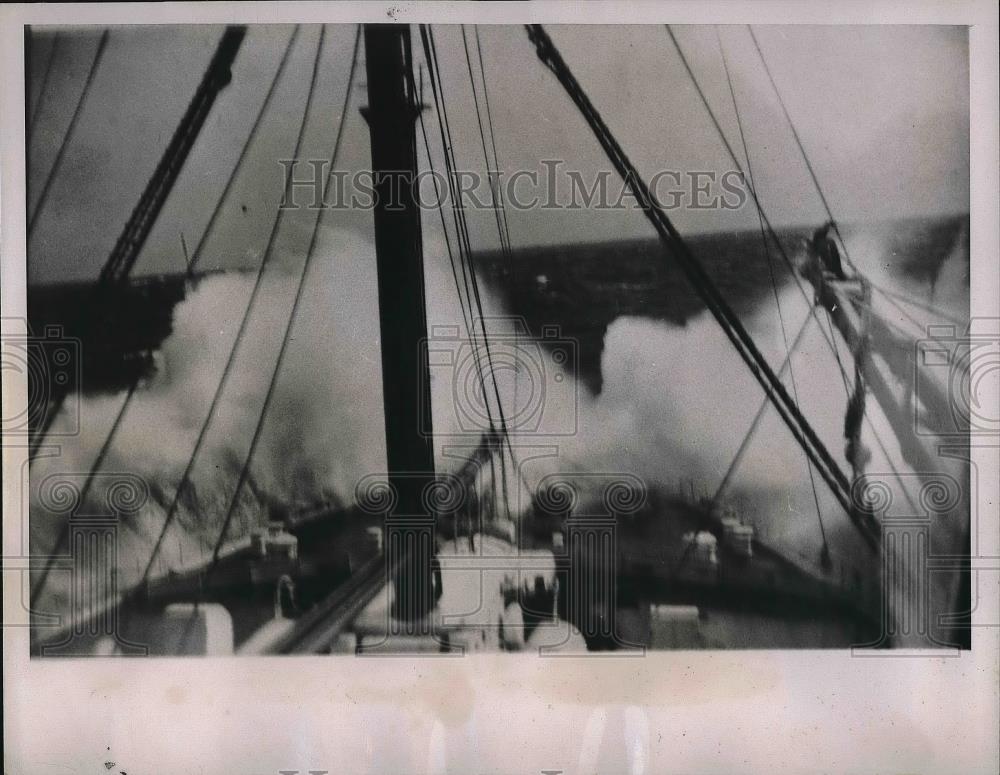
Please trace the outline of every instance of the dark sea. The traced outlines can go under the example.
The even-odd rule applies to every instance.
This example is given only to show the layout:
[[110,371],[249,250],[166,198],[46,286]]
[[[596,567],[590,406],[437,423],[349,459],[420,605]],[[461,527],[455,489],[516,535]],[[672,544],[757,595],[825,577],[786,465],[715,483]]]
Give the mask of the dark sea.
[[[477,254],[477,267],[495,293],[500,294],[509,313],[524,317],[533,333],[548,325],[558,325],[561,334],[579,340],[579,373],[589,390],[598,394],[602,386],[601,359],[607,327],[621,316],[645,317],[681,327],[706,310],[681,271],[665,254],[658,239],[514,249],[511,262],[499,252]],[[866,274],[888,279],[894,287],[911,292],[925,302],[941,295],[938,285],[948,258],[964,259],[964,277],[948,281],[968,284],[968,215],[841,226],[850,257]],[[780,247],[768,238],[766,246],[759,230],[698,235],[685,240],[728,302],[742,318],[748,316],[773,303],[773,287],[783,288],[792,282],[791,269],[802,256],[802,242],[811,235],[813,227],[777,231]],[[950,312],[967,319],[968,309],[950,288],[945,291]]]

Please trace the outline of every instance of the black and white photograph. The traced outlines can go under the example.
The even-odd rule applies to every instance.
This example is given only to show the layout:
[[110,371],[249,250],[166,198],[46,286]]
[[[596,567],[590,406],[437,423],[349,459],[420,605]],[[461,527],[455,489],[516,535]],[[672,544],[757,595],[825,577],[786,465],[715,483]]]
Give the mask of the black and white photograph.
[[[439,678],[489,663],[529,690],[550,669],[652,671],[655,659],[754,660],[789,652],[850,667],[966,664],[987,686],[975,702],[996,705],[996,673],[983,672],[997,633],[996,460],[1000,355],[995,246],[996,222],[996,93],[976,126],[972,27],[968,22],[862,21],[721,17],[701,23],[576,10],[547,23],[542,9],[437,20],[414,4],[335,17],[255,14],[249,2],[242,13],[143,20],[139,14],[3,19],[24,77],[5,77],[3,109],[16,129],[20,190],[3,189],[5,232],[17,198],[19,257],[3,253],[5,623],[15,622],[29,672],[100,663],[102,670],[191,670],[318,671],[430,670]],[[352,742],[358,756],[257,766],[263,772],[881,772],[892,766],[855,757],[764,766],[732,750],[672,759],[642,696],[617,688],[610,703],[584,713],[572,753],[537,763],[530,732],[514,768],[493,758],[506,744],[477,742],[475,715],[439,722],[416,744],[401,719],[385,711],[390,742]],[[962,757],[948,760],[953,740],[892,745],[901,772],[987,772],[997,763],[996,708],[986,707]],[[97,738],[67,771],[131,771],[136,767]],[[253,771],[245,762],[201,759],[201,771]],[[978,164],[988,177],[986,195],[973,193]]]

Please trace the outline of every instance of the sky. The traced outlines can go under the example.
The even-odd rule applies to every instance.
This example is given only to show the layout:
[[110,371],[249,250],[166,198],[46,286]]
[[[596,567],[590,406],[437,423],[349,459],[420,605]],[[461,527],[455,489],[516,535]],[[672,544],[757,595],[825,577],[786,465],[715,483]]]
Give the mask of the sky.
[[[969,196],[968,35],[964,27],[904,26],[755,27],[762,51],[836,218],[850,222],[968,212]],[[30,281],[92,280],[100,270],[205,71],[222,30],[219,26],[114,27],[28,245]],[[570,67],[643,176],[663,171],[724,173],[734,168],[664,27],[652,26],[556,26],[549,31]],[[742,141],[722,63],[726,53],[758,195],[774,225],[804,225],[823,221],[824,210],[746,27],[681,26],[674,33],[743,167]],[[220,95],[134,270],[138,275],[178,271],[198,244],[292,34],[291,26],[251,27],[234,66],[234,80]],[[500,168],[508,176],[519,170],[544,172],[539,160],[558,160],[588,180],[610,168],[597,142],[556,79],[538,60],[521,26],[492,26],[479,29]],[[263,249],[283,186],[281,159],[291,158],[319,37],[318,26],[302,27],[274,99],[199,260],[200,268],[254,266]],[[101,29],[34,29],[28,65],[29,212],[33,212],[66,131],[95,53]],[[508,213],[512,247],[650,237],[653,230],[637,210],[543,210],[535,208]],[[327,159],[339,126],[355,33],[354,26],[330,26],[325,35],[314,102],[299,159]],[[485,167],[460,27],[434,28],[458,167],[477,171]],[[358,110],[366,102],[362,46],[352,99],[347,107],[338,169],[354,171],[370,167],[368,129]],[[756,211],[750,205],[737,210],[676,208],[669,214],[682,234],[756,227]],[[473,248],[499,247],[492,211],[470,213]],[[279,238],[279,250],[301,251],[305,230],[293,217]],[[337,212],[337,223],[370,234],[370,212]],[[424,113],[436,167],[443,165],[433,108]],[[470,28],[468,39],[478,79],[475,39]],[[418,35],[413,34],[416,63],[423,65]],[[621,184],[614,175],[608,189],[617,194]]]

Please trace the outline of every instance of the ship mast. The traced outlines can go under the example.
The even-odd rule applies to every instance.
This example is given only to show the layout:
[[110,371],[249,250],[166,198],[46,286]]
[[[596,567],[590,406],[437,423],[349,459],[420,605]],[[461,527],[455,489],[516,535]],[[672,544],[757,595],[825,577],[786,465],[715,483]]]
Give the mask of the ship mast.
[[389,484],[396,496],[385,518],[387,568],[395,586],[394,618],[412,630],[419,622],[425,622],[433,605],[432,562],[434,551],[434,518],[423,496],[434,479],[429,370],[425,341],[427,333],[421,227],[416,188],[417,164],[415,122],[420,109],[412,89],[413,82],[410,31],[406,24],[367,24],[364,29],[366,65],[369,103],[362,111],[369,124],[375,195],[374,225],[377,263],[383,394]]

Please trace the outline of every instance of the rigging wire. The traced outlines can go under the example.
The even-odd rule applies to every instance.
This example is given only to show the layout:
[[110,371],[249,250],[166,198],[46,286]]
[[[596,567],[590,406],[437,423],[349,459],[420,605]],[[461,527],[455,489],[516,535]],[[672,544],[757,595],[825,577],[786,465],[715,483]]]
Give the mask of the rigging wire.
[[833,223],[833,227],[844,248],[844,259],[852,269],[857,272],[857,267],[852,260],[849,255],[838,225],[832,214],[830,206],[800,137],[792,120],[761,49],[759,43],[751,25],[746,25],[749,33],[788,124],[828,217]]
[[505,257],[509,257],[509,248],[507,244],[503,225],[498,204],[499,195],[497,189],[495,175],[495,170],[491,169],[491,162],[486,140],[486,134],[479,102],[477,86],[472,65],[465,25],[461,25],[462,39],[467,67],[469,75],[482,150],[491,193],[491,205],[495,218],[501,249]]
[[138,203],[134,207],[126,225],[99,275],[99,284],[111,286],[124,282],[141,256],[147,239],[159,213],[167,201],[208,116],[221,90],[229,84],[232,78],[231,67],[246,35],[246,26],[228,25],[221,37],[204,75],[163,152]]
[[[455,263],[455,258],[451,243],[451,239],[442,205],[442,194],[438,181],[432,153],[422,110],[417,113],[427,161],[431,171],[438,211],[447,254],[466,332],[470,337],[473,330],[471,302],[463,293]],[[477,373],[484,396],[486,392],[477,351],[473,350],[477,365]],[[423,69],[420,70],[421,79],[418,101],[423,106]],[[491,444],[491,436],[484,435],[481,440],[481,444]],[[411,93],[419,93],[415,86],[411,83]],[[439,113],[438,117],[439,129],[443,126]],[[455,235],[459,241],[458,250],[461,251],[460,235]],[[447,147],[442,131],[442,146]],[[449,181],[449,197],[452,196],[452,188]],[[492,417],[490,415],[491,427],[491,435],[493,432]],[[432,80],[432,90],[435,85]],[[463,277],[465,276],[463,263]],[[458,228],[456,217],[456,230]],[[489,415],[489,405],[487,411]],[[492,457],[490,461],[492,467]]]
[[[509,439],[506,419],[493,365],[492,351],[485,325],[482,300],[474,267],[471,260],[472,249],[464,207],[459,196],[454,195],[454,186],[456,163],[451,139],[450,124],[444,97],[433,32],[428,25],[421,25],[420,31],[425,56],[431,76],[431,81],[445,152],[445,159],[449,189],[452,193],[452,206],[459,237],[459,250],[467,292],[471,291],[478,315],[478,321],[495,398],[500,427],[499,434],[493,416],[479,354],[479,335],[470,330],[470,338],[476,358],[477,368],[490,427],[489,441],[491,445],[499,442],[501,458],[503,454],[502,446],[505,442],[512,459],[516,461]],[[506,487],[502,497],[507,501]]]
[[[249,449],[228,506],[218,538],[213,549],[211,564],[205,576],[206,580],[211,575],[219,560],[221,550],[238,503],[239,496],[248,478],[264,425],[270,409],[279,375],[288,350],[313,258],[323,216],[326,212],[325,207],[317,210],[304,263],[278,354],[261,408]],[[355,35],[346,90],[340,113],[340,119],[324,184],[324,191],[328,184],[337,160],[342,140],[356,69],[362,27],[358,25]],[[324,26],[321,30],[320,49],[323,44]]]
[[31,143],[37,124],[37,119],[47,93],[47,88],[53,64],[58,48],[60,40],[60,32],[55,32],[49,50],[40,88],[29,119],[26,141],[26,147],[30,148]]
[[[459,245],[459,254],[465,290],[470,307],[475,302],[481,325],[483,324],[481,299],[478,292],[478,283],[471,261],[471,240],[463,202],[455,188],[457,166],[447,109],[444,97],[444,91],[437,59],[436,46],[431,29],[424,24],[421,28],[422,41],[429,71],[442,140],[448,182]],[[487,401],[487,412],[490,409]],[[474,333],[470,329],[470,337]],[[485,329],[483,335],[485,340]]]
[[[471,340],[474,327],[473,320],[472,301],[463,294],[462,287],[455,264],[455,258],[451,243],[451,239],[442,205],[442,193],[439,186],[429,141],[422,111],[418,111],[418,118],[425,151],[432,178],[447,255],[461,310],[463,321],[467,334]],[[482,436],[481,443],[492,446],[495,430],[489,405],[485,404],[490,423],[490,434]],[[472,353],[476,359],[477,375],[484,398],[486,392],[478,350],[475,346]],[[454,203],[452,187],[449,181],[449,195]],[[422,104],[422,69],[421,71],[420,103]],[[447,143],[442,132],[442,145],[447,148]],[[462,250],[460,236],[456,235],[459,240],[458,251]],[[411,91],[417,94],[417,89],[411,83]],[[463,278],[466,277],[464,262],[462,268]],[[439,128],[443,126],[439,114],[438,118]],[[494,462],[490,455],[490,465],[492,471]],[[456,215],[456,230],[459,228]],[[495,490],[490,495],[495,498]]]
[[[770,404],[769,400],[765,397],[758,408],[753,420],[712,499],[712,503],[718,503],[729,484],[767,408]],[[886,446],[876,428],[870,415],[866,413],[864,417],[875,440],[879,446],[897,480],[902,481],[900,473],[893,462]],[[795,338],[792,344],[790,352],[795,352],[808,324],[815,318],[807,317]],[[919,510],[908,490],[902,487],[904,495],[916,514]],[[778,377],[782,376],[788,364],[788,357],[778,371]],[[849,389],[845,382],[845,388]]]
[[[125,398],[122,403],[99,451],[92,463],[88,474],[77,500],[79,507],[85,504],[95,477],[102,467],[129,406],[137,386],[138,382],[134,381],[130,384]],[[49,552],[47,560],[40,577],[33,585],[30,597],[30,608],[34,608],[45,586],[50,573],[60,556],[69,535],[69,526],[68,522],[59,533],[53,549]]]
[[[473,298],[468,273],[466,253],[469,242],[466,224],[460,198],[455,195],[454,162],[450,129],[447,119],[446,109],[443,104],[443,93],[439,98],[439,91],[443,91],[443,86],[440,82],[439,72],[432,55],[425,31],[421,27],[421,33],[425,59],[427,63],[438,121],[446,170],[446,180],[448,184],[459,254],[459,262],[466,301],[469,308],[469,320],[468,331],[471,339],[474,327]],[[474,348],[476,353],[478,365],[478,348]],[[457,289],[461,297],[462,288]],[[487,403],[487,414],[491,411]],[[492,416],[490,418],[492,431]]]
[[[845,260],[857,274],[861,273],[850,257],[847,246],[825,194],[792,119],[751,25],[746,26],[766,74],[788,124],[824,209],[843,247]],[[878,291],[922,334],[926,332],[926,328],[894,300],[899,299],[951,321],[960,324],[956,319],[930,305],[889,290],[866,278],[866,282],[873,288]],[[875,439],[893,471],[898,477],[898,473],[874,424],[870,417],[865,412],[864,416]],[[839,365],[840,358],[835,339],[832,335],[832,323],[828,311],[827,315],[831,328],[831,341]],[[905,487],[903,493],[913,508],[914,501]],[[900,333],[905,334],[897,325],[889,320],[885,322]],[[846,390],[848,385],[846,373],[841,364],[841,369]],[[861,371],[856,368],[856,381],[861,380]]]
[[[786,354],[793,398],[797,406],[800,402],[790,348],[771,255],[768,245],[768,240],[761,211],[757,208],[758,221],[769,274],[770,283],[776,306],[778,319]],[[750,186],[756,190],[751,160],[734,86],[720,32],[716,25],[715,32],[742,144]],[[825,555],[829,552],[815,480],[812,464],[807,454],[805,460]]]
[[[828,336],[821,323],[813,302],[794,269],[789,257],[768,218],[766,212],[761,204],[755,188],[751,185],[749,191],[769,232],[789,270],[813,317],[820,323],[819,328],[824,340],[836,359],[845,388],[849,396],[848,376],[841,360],[834,340]],[[715,114],[689,64],[670,26],[666,25],[667,32],[715,128],[733,163],[742,174],[743,172],[738,159],[727,139]],[[874,426],[870,425],[873,434],[878,437]],[[829,314],[826,315],[829,323]]]
[[[682,62],[694,86],[734,165],[742,173],[739,162],[723,131],[680,46],[669,25],[666,25],[667,31]],[[758,198],[755,188],[751,184],[750,193],[755,202],[759,215],[763,220],[782,257],[790,269],[798,287],[805,299],[816,321],[820,322],[814,306],[792,267],[788,257]],[[832,327],[832,321],[828,313],[826,317],[832,333],[829,337],[820,324],[819,329],[825,341],[835,356],[845,389],[846,394],[850,395],[849,379],[840,357]],[[886,451],[886,447],[872,420],[866,413],[865,418],[868,422],[870,430],[895,473],[896,469]],[[904,489],[904,493],[912,505],[912,498]],[[891,321],[886,321],[888,325],[898,329]],[[760,410],[766,407],[766,398]]]
[[[753,436],[757,429],[771,401],[766,396],[761,403],[730,464],[712,498],[713,504],[717,504],[727,488],[745,453]],[[783,376],[784,372],[791,366],[791,354],[796,350],[813,318],[806,317],[791,345],[782,364],[777,373],[779,378]]]
[[[436,47],[431,29],[421,26],[421,37],[429,72],[441,136],[453,215],[458,241],[459,260],[469,313],[468,333],[474,356],[477,375],[489,425],[489,433],[484,437],[491,448],[497,441],[497,427],[485,382],[480,341],[475,330],[476,317],[483,325],[483,312],[477,289],[475,271],[471,261],[471,241],[469,235],[468,225],[459,191],[455,188],[457,163],[454,155],[452,138],[444,96],[444,89],[438,64]],[[490,495],[495,513],[496,488],[492,488]],[[495,479],[495,461],[491,455],[489,461],[492,474]],[[487,356],[492,376],[492,362],[487,348]],[[484,327],[483,335],[488,347]],[[476,312],[471,308],[476,304]]]
[[[475,35],[477,52],[483,84],[483,93],[490,139],[493,154],[495,175],[499,176],[501,170],[496,143],[494,125],[490,106],[486,74],[478,25],[473,26]],[[500,184],[497,176],[497,189],[499,204],[499,210],[503,224],[503,229],[508,251],[508,258],[511,258],[511,241],[503,193],[503,188]],[[514,265],[511,261],[510,270],[513,277]]]
[[[451,244],[451,239],[443,209],[441,205],[443,201],[425,124],[422,111],[418,111],[418,119],[428,163],[432,173],[431,178],[433,182],[436,200],[438,204],[437,210],[439,214],[451,271],[455,285],[463,317],[463,322],[467,332],[471,332],[473,327],[471,321],[472,311],[466,309],[466,298],[463,294],[458,276],[458,270],[455,264],[455,259]],[[422,104],[422,70],[421,73],[421,96],[420,100]],[[414,87],[413,92],[418,93]],[[451,190],[449,185],[449,196]]]
[[[779,236],[771,223],[755,189],[752,185],[748,185],[748,189],[758,211],[780,255],[809,309],[812,316],[816,317],[819,329],[832,352],[833,347],[824,330],[815,307],[812,297],[804,286]],[[704,107],[732,162],[744,180],[749,181],[740,163],[719,122],[670,25],[664,26],[681,61]]]
[[[513,257],[509,226],[504,200],[503,187],[500,182],[501,167],[496,142],[496,135],[489,98],[487,77],[478,25],[474,25],[477,55],[482,79],[484,103],[485,104],[490,141],[493,154],[493,166],[499,211],[506,243],[506,258],[512,298],[517,289],[517,280],[516,265]],[[518,400],[520,373],[515,359],[515,369],[513,391],[513,410],[515,415],[520,412]],[[514,321],[514,342],[515,352],[520,352],[520,330],[519,321]],[[521,481],[526,484],[523,474],[512,451],[510,450],[512,463],[520,473]],[[508,518],[510,517],[508,505]]]
[[[201,450],[235,362],[246,332],[248,323],[257,301],[266,269],[272,256],[274,243],[286,210],[279,206],[270,231],[268,240],[237,334],[205,418],[166,515],[162,526],[139,584],[147,582],[168,530],[176,515],[182,493],[188,485],[197,458]],[[292,158],[298,158],[314,94],[323,37],[321,33],[312,67],[312,73],[300,124],[298,129]],[[283,200],[287,199],[292,181],[289,175],[283,194]]]
[[[763,67],[796,143],[827,216],[843,248],[845,261],[856,274],[862,274],[850,256],[848,248],[837,221],[834,217],[828,200],[798,132],[779,90],[752,26],[747,24],[747,28]],[[881,293],[886,299],[902,316],[922,331],[922,326],[896,302],[894,294],[871,280],[866,279],[870,286]],[[936,314],[944,314],[936,310]]]
[[[726,138],[707,99],[685,57],[679,43],[668,25],[667,30],[701,100],[735,166],[742,172],[737,158]],[[778,247],[780,254],[789,266],[799,288],[816,320],[820,323],[819,317],[808,295],[791,266],[789,259],[761,205],[755,189],[750,185],[750,193],[756,204],[759,213]],[[819,328],[824,339],[837,361],[846,393],[850,395],[849,378],[839,354],[832,328],[832,320],[827,312],[826,319],[831,328],[831,336],[827,335],[821,324]],[[874,424],[866,413],[865,418],[868,422],[869,429],[882,450],[885,451],[886,447]],[[889,325],[898,329],[891,321],[885,321]],[[912,504],[912,498],[906,492],[906,496]],[[890,459],[889,464],[895,469]]]
[[[199,86],[153,174],[117,240],[114,247],[89,294],[91,307],[101,307],[114,303],[114,296],[120,292],[160,211],[162,205],[171,190],[186,156],[201,129],[217,93],[230,79],[229,69],[245,34],[245,27],[228,26],[222,37]],[[33,461],[55,419],[60,412],[67,395],[67,385],[53,387],[53,392],[48,401],[49,408],[29,442],[29,462]],[[81,308],[75,325],[80,326],[86,322],[85,308]]]
[[248,135],[204,230],[187,264],[187,274],[192,275],[202,254],[203,249],[215,226],[222,207],[227,199],[243,162],[256,137],[264,116],[267,112],[279,82],[284,72],[292,50],[300,33],[301,25],[295,25],[283,53],[260,108],[254,120]]
[[105,51],[110,30],[104,29],[99,40],[85,81],[76,103],[73,113],[41,191],[33,212],[29,217],[27,231],[29,239],[32,234],[46,203],[53,182],[62,164],[66,150],[74,132],[84,104],[93,84],[94,78]]
[[[490,430],[485,439],[492,450],[498,442],[502,481],[504,485],[503,497],[508,516],[511,508],[506,503],[506,463],[504,459],[503,442],[506,437],[507,429],[495,373],[479,288],[479,282],[472,260],[472,243],[460,188],[451,187],[452,207],[459,233],[462,238],[459,243],[459,258],[462,263],[462,276],[466,284],[466,293],[469,297],[470,317],[474,325],[468,331],[476,362],[476,375],[479,381]],[[433,59],[428,62],[428,67],[432,69],[432,86],[436,82],[435,104],[438,108],[439,124],[444,127],[445,145],[445,161],[449,181],[457,181],[458,164],[456,160],[441,72],[437,57],[437,46],[432,28],[427,26],[427,37]],[[501,430],[498,434],[484,374],[481,346],[486,350],[486,360],[496,400]],[[491,488],[490,493],[492,515],[497,513],[496,461],[492,454],[489,458]],[[482,335],[482,346],[475,325],[478,319]],[[477,311],[471,311],[474,303]]]
[[838,464],[796,405],[733,310],[729,306],[665,213],[656,203],[648,188],[579,83],[569,70],[554,44],[541,25],[527,25],[527,32],[541,61],[552,71],[582,114],[610,160],[631,189],[644,212],[694,288],[763,389],[773,400],[775,407],[797,442],[807,450],[835,497],[873,550],[877,547],[878,538],[870,521],[851,504],[849,482]]
[[[497,409],[500,419],[502,438],[509,443],[506,421],[493,367],[491,348],[483,314],[482,300],[477,277],[472,262],[472,250],[465,210],[460,198],[456,197],[453,203],[457,208],[464,242],[465,254],[464,258],[468,269],[468,275],[479,317],[479,321],[497,405]],[[440,106],[444,124],[444,130],[448,138],[447,148],[451,166],[449,180],[454,179],[457,166],[454,154],[454,146],[451,140],[450,124],[444,97],[443,86],[437,61],[437,52],[433,32],[429,25],[421,25],[421,32],[425,42],[429,44],[433,69],[440,87]],[[427,47],[425,44],[425,56]],[[512,456],[514,450],[510,450]]]
[[[486,140],[484,125],[477,92],[477,85],[473,70],[466,32],[465,25],[461,25],[463,47],[471,85],[485,167],[490,184],[491,196],[491,208],[494,214],[502,253],[510,266],[511,262],[510,249],[505,237],[505,230],[498,203],[499,199],[498,188],[495,178],[495,170],[491,170],[489,153]],[[503,488],[506,513],[507,519],[511,518],[509,504],[507,500],[507,481],[505,456],[501,448],[500,460],[501,474],[501,484]],[[480,53],[479,63],[482,64],[482,58]],[[515,373],[515,388],[517,383],[517,378]],[[483,76],[485,85],[485,74]]]

